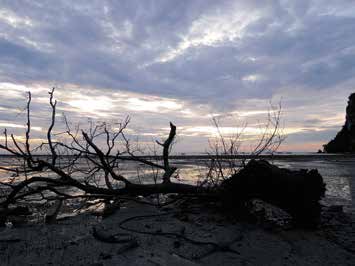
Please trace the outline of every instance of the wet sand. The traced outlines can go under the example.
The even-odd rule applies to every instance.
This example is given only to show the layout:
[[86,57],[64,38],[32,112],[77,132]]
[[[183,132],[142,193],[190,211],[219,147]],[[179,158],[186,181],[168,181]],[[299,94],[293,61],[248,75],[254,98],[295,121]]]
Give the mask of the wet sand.
[[[355,221],[350,221],[348,216],[335,216],[317,230],[313,231],[291,228],[284,229],[264,224],[245,223],[241,220],[228,218],[219,214],[215,209],[192,204],[187,208],[176,206],[159,209],[153,207],[127,203],[113,215],[103,220],[89,214],[84,214],[49,225],[36,225],[7,229],[3,229],[0,234],[0,255],[1,265],[336,265],[355,265],[355,235],[353,225]],[[121,233],[129,233],[136,241],[137,245],[127,247],[125,243],[104,243],[93,236],[93,226],[102,234],[112,236]],[[135,233],[121,229],[119,223],[129,217],[133,217],[138,215],[146,215],[146,217],[132,220],[124,224],[125,227],[142,233]],[[228,247],[228,251],[208,244],[201,243],[217,243],[221,247]],[[188,241],[174,235],[181,235],[198,243]],[[154,235],[147,234],[143,232],[153,233]],[[175,234],[170,237],[167,233]]]
[[[328,188],[325,205],[345,205],[348,213],[334,212],[325,212],[322,226],[314,231],[291,228],[283,228],[265,223],[248,223],[235,217],[231,219],[220,214],[212,208],[193,204],[187,208],[176,205],[160,209],[154,207],[132,203],[125,203],[119,211],[105,219],[86,213],[48,225],[39,224],[0,229],[0,257],[1,265],[355,265],[355,230],[354,208],[351,204],[354,198],[355,164],[352,158],[326,160],[314,157],[298,159],[278,159],[274,161],[279,166],[291,168],[317,168],[324,178]],[[93,226],[99,231],[112,236],[118,233],[128,233],[136,239],[137,245],[125,249],[125,243],[104,243],[93,236]],[[200,242],[213,242],[222,247],[228,246],[233,252],[215,249],[214,245],[196,244],[176,236],[166,237],[163,233],[181,234],[190,239]],[[118,224],[123,220],[138,215],[155,215],[131,221],[125,225],[131,229],[141,231],[141,233],[134,233],[119,228]],[[195,169],[196,164],[179,162],[183,169],[182,173]],[[156,235],[145,234],[144,232],[156,233]],[[192,177],[184,177],[190,182]]]

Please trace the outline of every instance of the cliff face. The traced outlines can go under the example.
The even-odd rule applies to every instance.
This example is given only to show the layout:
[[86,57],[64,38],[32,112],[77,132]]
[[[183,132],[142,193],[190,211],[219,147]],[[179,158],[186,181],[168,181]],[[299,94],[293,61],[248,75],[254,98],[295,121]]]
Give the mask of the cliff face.
[[336,136],[333,140],[331,140],[328,144],[324,145],[324,151],[330,153],[339,153],[348,152],[355,153],[355,93],[352,93],[349,97],[348,105],[346,109],[346,119],[345,123],[340,132]]

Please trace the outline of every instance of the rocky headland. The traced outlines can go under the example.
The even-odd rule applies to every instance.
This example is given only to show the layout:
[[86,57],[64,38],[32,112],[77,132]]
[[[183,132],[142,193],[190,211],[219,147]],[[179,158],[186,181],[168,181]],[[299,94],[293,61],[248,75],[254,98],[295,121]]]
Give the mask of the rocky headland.
[[337,134],[335,138],[328,143],[324,145],[324,151],[328,153],[355,153],[355,93],[352,93],[349,97],[348,105],[346,109],[346,118],[345,123],[341,130]]

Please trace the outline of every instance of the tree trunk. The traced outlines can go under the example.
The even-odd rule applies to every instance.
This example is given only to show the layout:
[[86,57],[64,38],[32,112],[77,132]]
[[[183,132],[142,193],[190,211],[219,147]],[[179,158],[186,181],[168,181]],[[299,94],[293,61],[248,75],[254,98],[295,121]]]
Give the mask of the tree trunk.
[[316,225],[319,221],[321,207],[319,201],[324,195],[325,191],[325,185],[322,177],[317,170],[304,170],[292,171],[287,169],[283,169],[271,164],[264,160],[251,160],[244,169],[222,183],[221,188],[221,196],[225,207],[229,209],[238,209],[248,200],[254,198],[258,198],[275,205],[290,213],[296,222],[303,225]]

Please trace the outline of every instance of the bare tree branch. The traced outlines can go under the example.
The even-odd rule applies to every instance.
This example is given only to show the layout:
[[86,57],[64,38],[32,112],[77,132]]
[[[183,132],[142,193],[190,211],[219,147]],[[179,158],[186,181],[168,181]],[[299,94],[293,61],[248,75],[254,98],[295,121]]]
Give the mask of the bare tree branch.
[[54,92],[55,88],[52,88],[52,91],[49,92],[50,98],[49,102],[52,109],[51,122],[47,132],[47,138],[50,150],[52,154],[52,164],[55,165],[56,163],[57,155],[56,151],[52,142],[52,138],[51,136],[53,128],[55,124],[56,108],[57,101],[55,100],[53,101]]

